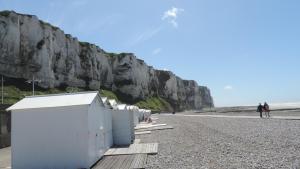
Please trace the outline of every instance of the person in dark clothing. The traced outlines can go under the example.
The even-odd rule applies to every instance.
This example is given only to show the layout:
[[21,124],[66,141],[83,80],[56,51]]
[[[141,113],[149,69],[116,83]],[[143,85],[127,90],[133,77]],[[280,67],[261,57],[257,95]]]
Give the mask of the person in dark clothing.
[[263,107],[266,117],[270,117],[270,113],[269,115],[270,112],[269,105],[265,102]]
[[259,105],[257,108],[257,112],[261,113],[260,114],[260,118],[262,118],[263,107],[260,102]]

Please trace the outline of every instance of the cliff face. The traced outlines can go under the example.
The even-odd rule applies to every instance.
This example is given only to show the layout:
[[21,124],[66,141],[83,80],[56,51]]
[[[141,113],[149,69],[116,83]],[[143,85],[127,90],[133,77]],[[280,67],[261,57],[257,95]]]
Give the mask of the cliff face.
[[31,79],[33,75],[41,81],[39,85],[45,88],[51,88],[64,85],[79,87],[85,87],[91,89],[98,90],[100,86],[113,91],[118,94],[122,100],[131,103],[153,96],[158,96],[165,99],[172,105],[175,110],[196,109],[213,106],[213,100],[207,87],[200,86],[194,81],[183,80],[169,71],[156,70],[132,54],[128,53],[114,54],[106,52],[95,45],[84,42],[80,42],[56,27],[50,25],[41,21],[35,16],[18,14],[14,12],[4,11],[0,13],[0,73],[9,77]]

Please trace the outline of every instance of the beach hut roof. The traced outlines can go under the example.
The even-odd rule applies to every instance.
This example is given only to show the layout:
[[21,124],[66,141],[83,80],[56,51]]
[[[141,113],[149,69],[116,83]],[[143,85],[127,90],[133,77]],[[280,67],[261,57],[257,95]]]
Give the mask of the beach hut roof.
[[102,102],[104,103],[108,101],[107,98],[108,97],[101,97]]
[[112,106],[117,105],[117,103],[115,99],[110,99],[108,100],[109,102]]
[[92,91],[88,92],[68,93],[58,94],[44,95],[32,96],[28,96],[24,98],[18,102],[7,109],[8,111],[12,110],[27,109],[41,108],[56,107],[70,106],[81,105],[90,105],[97,96],[99,96],[97,91]]
[[118,110],[127,110],[127,105],[125,104],[118,104],[117,107]]

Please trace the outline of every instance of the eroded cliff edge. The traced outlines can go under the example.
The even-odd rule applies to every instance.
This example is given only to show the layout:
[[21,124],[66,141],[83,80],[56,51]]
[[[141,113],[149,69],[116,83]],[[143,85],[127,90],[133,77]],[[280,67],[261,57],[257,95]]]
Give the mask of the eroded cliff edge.
[[122,101],[131,104],[150,97],[159,97],[168,101],[175,110],[200,109],[206,107],[213,107],[213,100],[208,87],[200,86],[194,81],[181,79],[169,71],[156,70],[152,67],[147,65],[144,61],[139,59],[133,53],[124,53],[118,54],[108,53],[97,46],[86,42],[82,42],[68,34],[66,34],[60,29],[38,19],[36,16],[30,15],[19,14],[12,11],[2,11],[0,14],[0,74],[10,77],[16,78],[31,79],[33,75],[40,80],[39,86],[46,88],[51,88],[65,85],[69,86],[80,87],[97,90],[101,87],[112,91],[118,95]]

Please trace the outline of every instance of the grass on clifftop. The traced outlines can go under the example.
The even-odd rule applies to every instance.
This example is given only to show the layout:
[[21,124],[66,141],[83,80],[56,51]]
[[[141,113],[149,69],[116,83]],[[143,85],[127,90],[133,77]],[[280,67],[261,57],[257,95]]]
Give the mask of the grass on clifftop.
[[134,104],[140,108],[146,109],[150,109],[154,112],[170,111],[169,110],[171,109],[171,105],[165,100],[159,97],[150,97],[145,100],[137,102],[138,103]]
[[[13,85],[7,85],[3,87],[4,95],[4,104],[13,104],[24,98],[26,96],[32,96],[32,90],[24,89],[19,88]],[[47,89],[36,89],[35,91],[35,95],[57,94],[62,93],[72,93],[85,91],[84,89],[75,87],[67,87],[64,89],[55,88]],[[114,99],[117,101],[118,101],[118,97],[111,91],[107,90],[100,90],[100,95],[103,97],[107,97],[110,99]],[[0,100],[1,98],[1,92],[0,94]],[[0,101],[1,103],[1,99]]]
[[[17,87],[12,85],[7,85],[9,86],[4,86],[3,90],[4,92],[4,104],[13,104],[24,98],[26,96],[32,96],[32,92],[31,90],[27,90],[21,89]],[[36,89],[35,91],[35,95],[41,95],[52,94],[67,93],[80,92],[84,90],[79,88],[73,87],[68,87],[64,89],[53,88],[51,89],[42,89],[44,90]],[[1,96],[1,92],[0,94]]]
[[124,57],[127,55],[134,55],[131,53],[123,53],[125,52],[119,53],[115,53],[107,52],[105,53],[108,58]]
[[[15,86],[11,85],[7,86],[4,86],[4,90],[3,88],[4,94],[4,104],[13,104],[20,100],[26,96],[30,96],[32,95],[32,91],[28,90],[24,90],[20,89]],[[39,90],[35,90],[35,95],[53,94],[59,93],[63,93],[64,92],[58,89],[48,89],[50,90],[43,91]]]
[[[25,97],[26,96],[32,96],[32,92],[31,88],[25,88],[27,89],[22,88],[12,85],[5,85],[3,90],[4,92],[4,104],[13,104],[19,101]],[[168,111],[172,109],[169,103],[163,99],[158,97],[151,97],[147,99],[142,101],[136,102],[138,103],[134,104],[140,108],[153,110],[151,111],[156,112]],[[67,87],[63,89],[59,88],[45,89],[41,89],[37,87],[35,91],[35,95],[57,94],[62,93],[70,93],[86,91],[84,89],[75,87]],[[107,97],[110,99],[114,99],[119,102],[119,100],[116,94],[109,90],[100,90],[100,95],[103,97]],[[0,95],[1,97],[1,93],[0,91]]]
[[109,99],[116,99],[114,100],[119,101],[118,96],[117,98],[116,94],[111,91],[107,90],[103,90],[103,88],[100,92],[101,97],[107,97]]
[[4,11],[0,11],[0,15],[5,17],[10,16],[8,15],[12,12],[6,10]]

